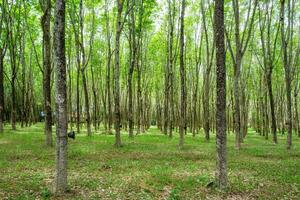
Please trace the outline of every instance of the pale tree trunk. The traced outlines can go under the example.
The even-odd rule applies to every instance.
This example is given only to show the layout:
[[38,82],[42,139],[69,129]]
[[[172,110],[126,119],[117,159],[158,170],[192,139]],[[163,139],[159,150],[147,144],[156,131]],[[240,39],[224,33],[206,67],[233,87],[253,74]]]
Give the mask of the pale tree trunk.
[[[140,134],[141,130],[142,114],[142,96],[141,79],[141,71],[142,65],[141,67],[141,62],[138,61],[137,66],[137,120],[136,124],[137,128],[137,134]],[[142,53],[141,48],[141,43],[140,41],[139,44],[139,56],[140,58]],[[141,41],[141,39],[139,40]]]
[[54,183],[54,192],[59,194],[66,192],[67,188],[67,130],[68,126],[67,113],[66,74],[66,68],[65,45],[65,0],[56,0],[55,19],[54,34],[55,43],[56,69],[56,125],[56,171]]
[[51,100],[51,89],[50,85],[51,81],[51,40],[50,31],[51,9],[51,0],[44,0],[41,4],[42,9],[44,13],[41,19],[41,23],[43,32],[43,84],[44,100],[45,122],[44,130],[46,137],[46,144],[47,146],[51,146],[53,145],[52,138],[52,121]]
[[[250,16],[252,5],[252,1],[249,2],[246,21],[250,23],[246,23],[243,31],[240,30],[240,21],[239,0],[232,0],[232,5],[234,13],[235,29],[235,54],[234,52],[231,43],[230,39],[225,28],[225,30],[227,41],[229,51],[232,58],[234,69],[234,81],[233,85],[234,89],[234,129],[236,137],[235,138],[235,148],[239,150],[241,147],[241,135],[244,135],[244,133],[241,133],[241,122],[240,99],[240,79],[242,59],[248,46],[251,35],[254,22],[254,18],[258,0],[254,0],[254,7],[251,16]],[[243,33],[241,38],[241,32]]]
[[112,114],[111,97],[110,80],[111,62],[112,57],[111,46],[111,36],[109,19],[108,6],[108,1],[106,0],[105,3],[105,8],[106,26],[106,31],[107,49],[107,57],[106,76],[106,95],[107,107],[106,112],[107,114],[106,119],[108,123],[108,132],[111,133],[112,123]]
[[[192,123],[192,133],[194,138],[195,136],[198,131],[198,125],[197,108],[198,91],[199,87],[199,75],[201,63],[202,41],[202,37],[201,35],[200,43],[198,49],[198,54],[196,51],[196,60],[195,73],[196,78],[195,83],[196,81],[193,96],[192,110],[193,114]],[[196,48],[197,50],[197,47]]]
[[136,61],[136,48],[135,23],[135,15],[134,11],[135,5],[135,0],[131,1],[131,2],[133,9],[131,12],[130,25],[130,31],[129,35],[130,39],[129,38],[130,48],[130,64],[128,74],[128,119],[129,133],[129,137],[132,138],[133,138],[134,121],[133,111],[134,113],[133,102],[132,85],[132,81],[133,73]]
[[180,118],[180,127],[179,134],[180,132],[179,144],[179,148],[182,148],[184,143],[184,135],[186,128],[186,104],[187,106],[186,99],[186,95],[187,97],[186,90],[185,70],[184,61],[184,24],[185,4],[185,0],[182,0],[181,14],[180,21],[180,68],[181,88],[181,93]]
[[69,40],[68,43],[69,44],[68,55],[67,71],[68,77],[68,105],[69,115],[70,129],[73,130],[73,117],[72,100],[72,76],[71,63],[71,59],[72,45],[72,39],[71,32],[69,32],[68,39]]
[[221,189],[225,189],[227,186],[227,174],[226,141],[227,137],[226,132],[226,78],[225,55],[224,32],[224,0],[215,0],[215,10],[214,14],[215,18],[215,28],[216,54],[216,77],[216,97],[216,125],[217,159],[217,167],[216,176],[217,186]]
[[[273,93],[272,86],[272,74],[274,66],[274,61],[276,53],[275,49],[276,47],[279,30],[279,24],[277,29],[275,32],[275,37],[274,41],[272,40],[271,35],[272,24],[271,24],[273,17],[273,3],[269,9],[269,3],[265,3],[267,4],[262,4],[266,6],[263,10],[259,9],[259,20],[260,36],[262,46],[263,58],[263,63],[266,80],[268,91],[270,108],[271,112],[271,126],[273,138],[273,142],[277,145],[277,132],[276,134],[277,129],[275,111],[275,106]],[[262,15],[265,15],[265,18],[262,17]],[[265,13],[261,12],[265,11]],[[265,39],[265,35],[266,33],[266,37]]]
[[[286,104],[287,114],[287,118],[286,122],[288,134],[287,132],[287,150],[291,149],[292,145],[292,108],[291,93],[292,71],[291,61],[291,57],[288,53],[289,42],[290,43],[292,39],[292,32],[291,23],[293,23],[293,14],[292,16],[290,15],[294,12],[291,12],[291,2],[292,1],[288,0],[287,4],[288,4],[287,10],[288,24],[286,28],[285,23],[285,5],[286,1],[285,0],[281,0],[281,34],[282,46],[282,50],[283,56],[282,54],[283,63],[285,74],[286,96],[287,100]],[[288,36],[287,38],[287,34],[289,34]]]
[[[86,122],[87,130],[87,135],[90,136],[91,136],[91,123],[89,107],[89,101],[88,88],[86,78],[85,70],[87,66],[88,62],[87,63],[86,57],[84,45],[83,32],[83,0],[80,0],[79,13],[79,17],[80,35],[80,47],[82,59],[80,60],[82,61],[81,66],[81,71],[83,87],[85,103]],[[90,45],[90,49],[92,47],[91,43]]]
[[122,25],[121,18],[123,7],[123,1],[121,0],[117,0],[117,17],[115,45],[115,55],[114,76],[114,100],[115,106],[114,111],[115,131],[115,146],[117,147],[121,147],[121,140],[120,131],[121,123],[120,102],[120,38],[122,29]]
[[[76,84],[76,121],[77,133],[80,133],[80,125],[81,121],[80,116],[81,118],[80,113],[80,91],[79,87],[80,71],[79,64],[77,67]],[[76,51],[78,51],[78,47],[76,44]]]
[[169,31],[168,50],[168,64],[169,72],[168,77],[169,84],[168,82],[169,96],[169,107],[168,122],[169,128],[168,126],[169,132],[169,137],[171,138],[173,137],[173,133],[172,133],[175,121],[174,100],[174,62],[173,43],[174,37],[175,17],[175,10],[176,2],[173,0],[169,0],[168,2],[169,16]]
[[145,131],[144,127],[143,114],[143,107],[142,88],[142,78],[143,58],[143,37],[142,26],[143,26],[142,22],[144,9],[144,4],[143,6],[144,0],[141,0],[139,3],[139,16],[138,31],[139,29],[138,38],[138,46],[137,67],[137,114],[137,134],[138,134]]
[[[201,6],[202,20],[206,45],[206,66],[204,71],[203,84],[203,119],[204,123],[203,128],[204,126],[205,137],[207,141],[210,139],[210,89],[210,77],[212,65],[214,50],[214,40],[212,46],[213,47],[210,46],[209,41],[208,30],[206,18],[206,14],[204,6],[204,2],[202,0]],[[212,48],[211,52],[209,48]]]

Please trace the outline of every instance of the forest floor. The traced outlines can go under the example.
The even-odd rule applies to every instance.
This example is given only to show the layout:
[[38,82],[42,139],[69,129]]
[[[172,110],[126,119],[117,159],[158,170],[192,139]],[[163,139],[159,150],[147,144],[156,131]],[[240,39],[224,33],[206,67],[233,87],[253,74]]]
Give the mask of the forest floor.
[[225,193],[214,188],[205,187],[214,179],[215,161],[215,139],[213,134],[209,142],[204,141],[203,133],[193,138],[189,133],[185,138],[185,147],[179,151],[177,147],[178,139],[177,134],[172,140],[163,135],[155,128],[151,128],[149,132],[136,136],[133,140],[128,139],[128,135],[123,132],[122,137],[123,147],[119,149],[113,147],[114,135],[95,134],[89,138],[84,134],[78,134],[75,140],[69,140],[68,153],[68,174],[69,192],[64,196],[55,196],[51,194],[51,183],[54,179],[55,159],[55,148],[45,147],[42,124],[38,124],[29,128],[20,128],[16,131],[11,131],[9,126],[5,127],[5,133],[0,136],[0,199],[128,199],[132,200],[137,199],[145,200],[150,199],[171,199],[175,200],[184,199],[277,199],[300,199],[300,139],[294,136],[293,150],[287,151],[285,147],[285,136],[279,135],[279,145],[273,145],[271,138],[267,140],[250,130],[239,152],[234,149],[234,137],[232,133],[228,138],[228,166],[229,188]]

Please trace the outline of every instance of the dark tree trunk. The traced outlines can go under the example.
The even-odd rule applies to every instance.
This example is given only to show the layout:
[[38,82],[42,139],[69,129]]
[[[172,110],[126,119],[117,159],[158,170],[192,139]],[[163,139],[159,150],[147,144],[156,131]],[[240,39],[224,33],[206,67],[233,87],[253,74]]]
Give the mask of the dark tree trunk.
[[180,134],[179,143],[179,147],[182,148],[184,143],[184,135],[186,128],[186,104],[187,106],[186,99],[186,84],[185,75],[184,56],[184,24],[185,4],[185,0],[182,0],[182,4],[180,22],[180,68],[181,88],[181,93],[180,118],[180,128],[179,132]]
[[12,129],[15,130],[16,130],[16,116],[17,112],[16,111],[17,107],[16,100],[16,90],[15,86],[17,77],[17,73],[16,54],[16,39],[14,36],[13,29],[14,23],[13,25],[13,20],[11,14],[12,13],[9,13],[8,20],[8,27],[9,47],[10,56],[11,70],[11,101],[12,105],[11,110],[11,121]]
[[168,82],[169,102],[169,114],[168,118],[169,132],[169,137],[172,138],[173,134],[174,133],[172,133],[175,122],[174,99],[174,65],[173,40],[174,36],[175,18],[175,2],[174,0],[170,0],[168,1],[169,7],[169,24],[170,28],[169,33],[168,48],[168,61],[169,75],[168,79],[169,83]]
[[[286,93],[287,103],[286,101],[287,116],[287,120],[286,122],[288,134],[287,132],[287,149],[291,149],[292,145],[292,110],[291,91],[291,77],[292,79],[291,72],[291,62],[289,61],[288,54],[288,44],[289,42],[287,38],[286,40],[286,32],[290,33],[290,23],[286,28],[285,25],[285,0],[281,0],[281,35],[282,43],[283,63],[285,74]],[[290,5],[288,7],[288,17],[290,18],[291,16]],[[289,1],[288,4],[290,4],[291,3]],[[290,35],[289,36],[288,38],[290,39]],[[288,29],[288,31],[285,30]]]
[[56,85],[56,147],[56,174],[54,182],[54,193],[62,193],[66,192],[67,188],[67,130],[68,126],[67,113],[67,103],[66,80],[66,69],[65,46],[65,0],[57,0],[56,2],[54,31],[55,35],[55,43],[56,69],[56,78],[57,76]]
[[273,138],[273,141],[276,145],[277,143],[277,132],[276,134],[277,129],[276,124],[275,111],[274,98],[272,88],[272,69],[269,69],[269,74],[268,72],[266,79],[267,77],[267,84],[269,97],[269,101],[271,113],[271,126]]
[[226,79],[225,56],[224,31],[224,0],[215,0],[215,10],[214,14],[215,18],[215,28],[216,50],[216,71],[217,75],[216,82],[217,80],[216,87],[216,111],[216,131],[217,137],[216,135],[217,149],[217,171],[216,176],[217,184],[219,188],[223,189],[227,187],[227,175],[226,142],[226,83]]
[[120,102],[120,52],[120,39],[122,28],[122,24],[121,18],[123,7],[123,1],[121,0],[117,0],[117,22],[116,26],[115,47],[115,58],[114,79],[114,99],[115,107],[114,111],[115,129],[115,146],[117,147],[121,147],[121,138],[120,133],[121,123]]
[[45,121],[45,125],[44,130],[46,137],[46,144],[47,146],[51,146],[53,145],[52,138],[52,120],[51,99],[51,85],[50,87],[51,81],[51,40],[50,31],[51,9],[51,0],[44,0],[41,6],[44,13],[42,17],[41,22],[43,33],[43,83],[44,101]]

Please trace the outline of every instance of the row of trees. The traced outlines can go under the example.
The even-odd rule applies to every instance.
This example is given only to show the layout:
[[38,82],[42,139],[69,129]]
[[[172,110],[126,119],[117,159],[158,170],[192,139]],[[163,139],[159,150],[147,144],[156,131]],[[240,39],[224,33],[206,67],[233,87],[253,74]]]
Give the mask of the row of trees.
[[[152,125],[156,125],[165,134],[172,138],[173,131],[183,127],[184,132],[190,131],[195,135],[203,128],[206,140],[209,140],[211,131],[215,131],[215,91],[210,89],[216,87],[213,81],[217,78],[212,72],[215,68],[216,61],[213,55],[216,50],[214,37],[213,2],[203,0],[196,3],[192,1],[187,1],[187,16],[182,17],[181,1],[169,0],[158,2],[152,0],[122,1],[118,7],[112,6],[109,1],[101,2],[94,0],[73,0],[66,5],[66,41],[68,100],[68,118],[71,130],[75,124],[78,133],[84,123],[89,135],[98,130],[102,123],[107,133],[112,133],[112,125],[116,122],[118,127],[127,130],[132,138],[135,127],[137,134],[144,132]],[[274,142],[277,143],[277,132],[288,133],[288,149],[291,145],[293,131],[300,135],[298,106],[299,80],[299,23],[299,4],[296,0],[258,2],[258,0],[242,1],[233,0],[225,3],[226,62],[228,66],[227,89],[229,96],[226,104],[229,109],[227,113],[228,131],[236,133],[236,146],[238,150],[250,126],[268,139],[270,131]],[[18,120],[23,127],[39,120],[39,112],[44,111],[45,117],[45,131],[48,145],[52,144],[51,133],[53,98],[53,81],[55,77],[53,70],[53,25],[51,15],[51,1],[24,1],[18,0],[13,2],[1,0],[1,41],[0,48],[1,68],[0,73],[1,111],[0,128],[4,121],[10,121],[14,130]],[[183,123],[181,119],[182,109],[185,110]],[[186,28],[181,34],[181,24]],[[181,106],[181,100],[187,102]],[[186,86],[181,88],[181,82]]]

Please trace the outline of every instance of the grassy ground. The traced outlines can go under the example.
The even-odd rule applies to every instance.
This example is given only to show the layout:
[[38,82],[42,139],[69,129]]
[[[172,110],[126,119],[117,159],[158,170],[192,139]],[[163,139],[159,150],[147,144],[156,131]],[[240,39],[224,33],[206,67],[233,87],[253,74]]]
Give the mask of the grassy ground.
[[55,155],[54,148],[49,148],[44,145],[44,137],[41,124],[29,128],[19,129],[16,131],[10,131],[10,127],[6,127],[4,135],[0,135],[0,199],[131,199],[174,199],[290,199],[300,199],[300,139],[295,137],[293,149],[289,152],[285,148],[285,137],[279,135],[279,144],[275,146],[271,140],[267,141],[253,132],[249,132],[242,149],[238,153],[234,148],[234,138],[231,134],[228,139],[228,164],[229,170],[228,174],[230,185],[227,192],[222,192],[212,188],[207,188],[206,185],[214,179],[215,159],[215,142],[214,138],[209,142],[205,142],[202,133],[193,138],[190,134],[186,136],[184,150],[177,150],[178,137],[169,139],[154,128],[147,133],[137,136],[132,140],[128,139],[127,134],[123,134],[122,139],[124,147],[117,149],[113,148],[114,136],[99,134],[88,137],[84,134],[78,135],[75,141],[69,141],[68,170],[69,193],[64,196],[58,197],[51,194],[51,183],[54,177]]

